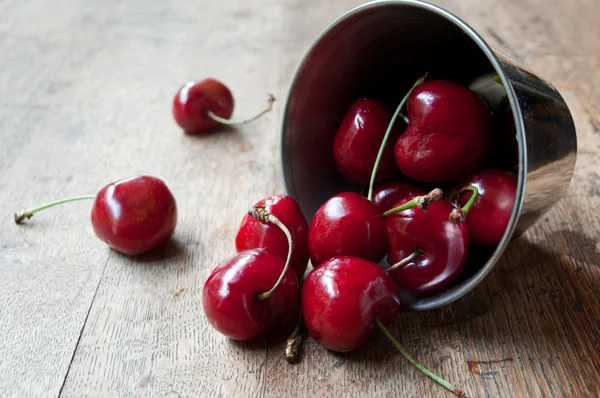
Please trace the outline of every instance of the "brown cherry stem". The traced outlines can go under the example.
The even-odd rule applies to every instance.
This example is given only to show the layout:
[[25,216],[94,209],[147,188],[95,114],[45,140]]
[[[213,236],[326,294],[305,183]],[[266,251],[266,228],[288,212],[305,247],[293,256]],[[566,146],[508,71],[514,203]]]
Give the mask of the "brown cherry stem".
[[409,201],[401,205],[391,209],[383,213],[383,217],[390,216],[412,208],[419,208],[423,210],[427,210],[427,207],[432,203],[442,198],[443,196],[443,192],[440,188],[436,188],[425,195],[415,197]]
[[397,350],[412,364],[424,374],[432,379],[437,383],[451,392],[456,396],[463,398],[467,398],[466,393],[455,387],[451,383],[436,375],[425,367],[417,362],[407,351],[391,334],[388,330],[381,322],[379,319],[375,318],[374,321],[380,330],[392,343]]
[[461,208],[457,208],[453,209],[449,216],[450,220],[456,223],[464,222],[467,214],[472,207],[479,193],[478,189],[475,185],[471,185],[461,189],[457,194],[457,198],[459,198],[461,193],[468,190],[472,191],[471,197],[465,205]]
[[375,161],[370,180],[369,189],[367,199],[372,201],[373,189],[374,185],[378,168],[386,146],[388,140],[394,125],[400,113],[402,108],[408,100],[409,97],[413,90],[419,85],[424,82],[427,77],[428,73],[427,73],[416,81],[408,92],[401,101],[394,113],[390,121],[383,139],[377,156]]
[[260,221],[274,224],[281,229],[286,236],[288,241],[288,253],[285,265],[281,274],[272,288],[268,291],[263,293],[257,294],[257,300],[260,301],[264,300],[270,297],[282,283],[284,278],[290,267],[291,259],[293,248],[293,243],[291,234],[288,229],[278,218],[271,214],[263,207],[254,207],[248,211],[248,214]]
[[394,264],[385,271],[388,273],[390,273],[399,268],[401,268],[405,266],[417,257],[423,255],[424,255],[424,253],[421,249],[417,248],[408,256],[398,262]]
[[31,218],[34,214],[42,210],[61,204],[74,201],[95,199],[97,195],[83,195],[81,196],[71,197],[52,202],[33,208],[22,211],[14,214],[14,220],[16,224],[20,224],[23,220]]
[[297,339],[301,326],[301,316],[294,330],[287,340],[285,352],[285,358],[288,363],[292,364],[298,362],[298,352]]
[[259,118],[263,115],[271,111],[275,97],[271,94],[267,94],[268,98],[267,99],[267,104],[266,108],[254,116],[248,119],[242,120],[235,120],[223,118],[215,114],[210,110],[206,111],[207,115],[213,120],[225,125],[235,126],[244,124],[249,123]]

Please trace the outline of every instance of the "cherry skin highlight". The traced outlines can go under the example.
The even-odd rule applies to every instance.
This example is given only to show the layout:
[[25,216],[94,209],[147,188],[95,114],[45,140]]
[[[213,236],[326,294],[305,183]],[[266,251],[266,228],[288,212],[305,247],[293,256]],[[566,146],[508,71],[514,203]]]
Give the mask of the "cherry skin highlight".
[[[292,237],[293,245],[292,257],[290,265],[294,271],[298,279],[301,280],[307,267],[309,257],[308,250],[308,224],[298,204],[292,197],[285,195],[275,195],[264,198],[256,203],[253,207],[264,207],[266,211],[279,219],[288,229]],[[241,221],[235,240],[235,245],[238,252],[245,250],[257,248],[263,248],[276,254],[285,260],[288,254],[288,241],[283,231],[275,225],[262,222],[248,214]]]
[[207,111],[211,111],[216,115],[225,119],[229,119],[233,113],[234,105],[234,98],[229,88],[216,79],[208,78],[200,81],[191,81],[182,86],[174,97],[172,111],[176,123],[183,129],[186,134],[194,135],[219,126],[219,122],[212,119],[208,116]]
[[[384,105],[370,98],[363,98],[356,101],[347,112],[338,129],[334,140],[333,149],[334,158],[339,171],[349,181],[362,186],[368,186],[377,155],[389,123],[392,117],[392,112]],[[394,126],[385,149],[376,174],[376,181],[388,180],[399,173],[394,158],[394,143],[400,135],[400,131]]]
[[221,262],[213,271],[205,283],[202,294],[202,302],[205,315],[213,327],[222,334],[233,340],[248,340],[256,338],[268,332],[273,325],[283,321],[288,313],[295,311],[298,305],[299,289],[297,278],[291,269],[286,272],[283,281],[270,297],[259,301],[256,296],[271,289],[284,269],[285,261],[275,254],[262,249],[253,249],[240,252]]
[[307,277],[302,287],[301,304],[304,321],[309,333],[315,340],[328,349],[337,352],[351,351],[365,344],[375,327],[373,320],[377,318],[386,326],[390,325],[399,312],[400,301],[399,290],[393,279],[383,270],[375,264],[366,260],[349,256],[340,256],[328,260],[319,267],[312,270]]
[[[426,211],[418,208],[411,209],[386,217],[386,229],[390,247],[388,257],[388,263],[392,266],[410,255],[418,249],[421,253],[404,266],[396,269],[391,272],[399,286],[406,290],[426,294],[439,292],[453,281],[459,274],[464,266],[468,252],[468,232],[466,223],[456,223],[448,219],[453,206],[445,200],[441,199],[429,205]],[[395,207],[408,201],[414,197],[408,197],[397,203]]]
[[333,196],[322,205],[315,214],[309,227],[308,240],[309,253],[312,265],[316,267],[323,262],[335,256],[356,256],[377,263],[383,259],[388,248],[384,220],[380,211],[371,201],[353,192],[343,192]]
[[516,198],[518,178],[516,174],[501,169],[488,169],[480,172],[458,185],[451,194],[451,199],[456,206],[464,206],[474,193],[470,191],[464,191],[458,194],[461,188],[472,185],[477,187],[479,193],[465,219],[468,229],[469,243],[485,246],[495,246],[499,244],[508,225]]
[[425,190],[407,181],[396,181],[374,187],[372,202],[379,208],[382,213],[393,208],[398,201],[408,196],[427,193]]
[[114,249],[125,254],[138,254],[145,253],[169,239],[173,234],[177,221],[177,208],[175,200],[171,192],[163,181],[155,177],[149,176],[139,176],[110,183],[100,190],[95,199],[91,213],[91,222],[96,236]]
[[426,81],[414,89],[410,96],[407,104],[409,123],[408,127],[396,142],[395,149],[395,160],[401,172],[413,180],[424,183],[451,183],[472,173],[483,163],[491,142],[492,116],[487,104],[471,90],[466,87],[447,80]]

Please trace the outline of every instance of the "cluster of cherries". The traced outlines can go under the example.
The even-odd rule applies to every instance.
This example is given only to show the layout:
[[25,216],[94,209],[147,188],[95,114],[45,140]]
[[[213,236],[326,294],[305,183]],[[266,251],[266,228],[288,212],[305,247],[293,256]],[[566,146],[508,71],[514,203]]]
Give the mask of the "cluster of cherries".
[[[236,340],[249,340],[289,326],[290,321],[300,318],[287,343],[286,358],[291,362],[295,360],[294,343],[302,323],[315,340],[328,349],[337,352],[351,351],[364,345],[373,331],[378,328],[420,370],[456,395],[465,396],[463,392],[417,363],[387,330],[401,309],[400,288],[421,296],[437,293],[448,287],[463,269],[471,245],[495,246],[501,241],[508,224],[516,196],[517,176],[513,171],[484,166],[493,147],[516,138],[508,132],[497,131],[492,113],[486,103],[469,88],[448,80],[425,81],[425,76],[418,80],[393,113],[382,104],[370,98],[359,99],[349,109],[338,128],[333,145],[333,156],[340,172],[347,180],[368,189],[367,197],[351,191],[338,193],[322,204],[308,225],[296,200],[284,195],[267,197],[255,204],[241,222],[235,240],[236,254],[221,262],[206,280],[203,292],[203,307],[208,320],[223,335]],[[406,130],[401,134],[395,122],[407,104]],[[303,281],[309,258],[313,267]],[[379,265],[387,256],[387,266]]]
[[[153,176],[141,175],[112,182],[103,187],[96,195],[84,195],[62,199],[14,214],[15,223],[19,224],[40,211],[64,203],[82,200],[94,200],[91,212],[91,223],[96,236],[114,250],[129,255],[136,255],[146,253],[170,239],[174,232],[177,222],[177,203],[172,193],[163,180]],[[172,112],[176,122],[186,134],[197,135],[221,125],[240,125],[253,121],[271,110],[275,98],[269,94],[267,107],[255,116],[245,120],[230,120],[234,107],[234,100],[230,89],[218,80],[210,78],[199,81],[188,82],[177,91],[172,104]]]

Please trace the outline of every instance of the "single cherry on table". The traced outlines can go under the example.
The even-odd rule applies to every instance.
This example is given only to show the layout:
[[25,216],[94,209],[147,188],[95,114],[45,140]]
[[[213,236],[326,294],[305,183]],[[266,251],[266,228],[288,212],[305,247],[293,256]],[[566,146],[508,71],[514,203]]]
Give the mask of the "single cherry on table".
[[196,135],[221,125],[241,125],[255,120],[272,109],[272,105],[275,99],[272,95],[268,94],[267,107],[257,115],[245,120],[231,120],[234,108],[234,99],[230,89],[219,80],[212,78],[207,78],[199,81],[190,81],[183,85],[177,92],[173,100],[172,109],[173,116],[177,124],[183,129],[186,134],[192,135]]
[[[361,98],[352,104],[345,115],[335,135],[333,146],[333,155],[338,169],[347,180],[361,186],[368,186],[382,141],[393,114],[385,105],[370,98]],[[376,182],[389,179],[399,174],[394,157],[394,142],[400,135],[400,131],[394,127],[391,133],[392,141],[388,142],[382,155],[375,179]]]
[[164,182],[157,177],[143,175],[115,181],[105,186],[95,195],[80,196],[61,200],[15,214],[15,223],[21,223],[25,218],[30,218],[37,212],[56,205],[78,200],[94,200],[91,215],[91,221],[95,234],[110,247],[125,254],[141,254],[149,251],[169,239],[174,232],[177,222],[177,206],[174,196]]
[[308,237],[308,245],[311,262],[314,267],[335,256],[356,256],[377,263],[384,258],[388,248],[384,220],[381,212],[372,202],[356,193],[352,192],[343,192],[333,196],[322,205],[314,215],[309,228]]
[[[308,250],[308,224],[296,200],[287,195],[274,195],[262,199],[253,205],[256,207],[262,207],[269,213],[278,218],[287,228],[291,234],[294,247],[292,253],[291,266],[299,280],[301,280],[308,264],[309,255]],[[239,225],[235,240],[235,245],[238,252],[245,250],[257,248],[263,248],[276,254],[285,259],[288,253],[288,241],[283,231],[275,225],[261,221],[250,214],[246,214]]]
[[486,103],[469,88],[448,80],[432,80],[420,84],[411,94],[407,104],[409,124],[407,128],[395,144],[395,160],[401,172],[415,181],[434,184],[451,183],[475,171],[483,162],[491,144],[492,114]]

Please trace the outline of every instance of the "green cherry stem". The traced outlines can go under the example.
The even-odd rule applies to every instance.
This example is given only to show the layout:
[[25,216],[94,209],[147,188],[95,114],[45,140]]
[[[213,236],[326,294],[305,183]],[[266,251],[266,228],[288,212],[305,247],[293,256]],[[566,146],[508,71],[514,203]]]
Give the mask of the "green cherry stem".
[[380,147],[373,169],[370,180],[368,195],[368,200],[372,200],[373,188],[378,168],[385,148],[393,127],[400,113],[402,108],[408,100],[409,97],[413,90],[419,85],[424,82],[427,77],[427,73],[417,80],[402,100],[396,109],[392,117],[388,126]]
[[285,265],[278,279],[272,288],[268,291],[263,293],[257,294],[256,298],[259,302],[270,297],[282,283],[284,278],[290,267],[291,258],[293,250],[293,243],[291,234],[288,229],[278,218],[267,212],[264,207],[254,207],[248,211],[248,214],[260,221],[274,224],[282,230],[288,241],[288,253]]
[[398,262],[394,264],[387,269],[386,270],[387,273],[390,273],[394,271],[399,268],[402,268],[418,257],[425,254],[421,249],[417,248],[408,256],[404,258]]
[[56,201],[49,203],[33,208],[22,211],[14,214],[14,220],[16,224],[20,224],[23,220],[31,218],[34,214],[42,210],[64,203],[82,200],[91,200],[96,198],[96,195],[82,195],[84,196],[79,196],[67,198]]
[[472,191],[472,195],[466,204],[461,208],[457,208],[453,209],[449,216],[451,221],[459,223],[464,221],[468,212],[469,212],[478,196],[479,192],[477,187],[475,185],[471,185],[461,189],[457,194],[458,198],[462,192],[468,191]]
[[442,198],[443,196],[443,192],[440,188],[436,188],[427,194],[422,196],[417,196],[405,203],[401,205],[391,209],[383,213],[383,217],[387,217],[401,212],[410,209],[417,208],[417,207],[423,210],[427,210],[427,207],[432,203]]
[[379,319],[375,318],[374,321],[380,330],[392,343],[397,350],[412,364],[424,374],[432,379],[437,383],[458,397],[467,398],[466,394],[462,391],[451,384],[451,383],[436,375],[425,367],[417,362],[407,351],[391,334],[388,330],[381,322]]
[[248,119],[242,120],[236,120],[226,119],[216,115],[210,110],[206,111],[207,115],[213,120],[225,125],[235,126],[244,124],[249,123],[259,118],[263,115],[271,111],[275,97],[271,94],[267,94],[268,98],[267,99],[267,104],[266,108],[254,116]]

